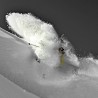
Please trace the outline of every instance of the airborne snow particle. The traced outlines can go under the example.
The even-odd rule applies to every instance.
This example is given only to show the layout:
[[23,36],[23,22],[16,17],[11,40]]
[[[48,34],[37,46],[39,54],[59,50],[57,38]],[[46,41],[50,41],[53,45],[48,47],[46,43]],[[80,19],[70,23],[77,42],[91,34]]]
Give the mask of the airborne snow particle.
[[[60,66],[62,64],[64,65],[65,62],[69,62],[70,63],[74,66],[79,67],[78,74],[83,74],[88,75],[88,76],[92,74],[92,76],[98,76],[98,72],[97,74],[98,68],[98,60],[94,60],[93,57],[89,58],[78,58],[71,50],[71,48],[73,47],[69,46],[69,42],[65,39],[59,38],[55,30],[52,25],[44,22],[37,18],[31,14],[30,13],[28,14],[13,13],[9,13],[6,17],[7,23],[9,24],[9,28],[14,31],[19,35],[22,36],[25,41],[30,44],[35,53],[41,62],[46,65],[54,68]],[[62,52],[58,50],[62,47]]]

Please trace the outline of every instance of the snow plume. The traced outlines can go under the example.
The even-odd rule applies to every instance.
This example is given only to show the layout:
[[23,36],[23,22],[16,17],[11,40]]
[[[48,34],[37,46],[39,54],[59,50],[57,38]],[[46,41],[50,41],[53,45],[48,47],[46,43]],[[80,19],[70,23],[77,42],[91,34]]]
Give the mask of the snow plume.
[[81,58],[77,57],[74,51],[73,50],[72,52],[73,48],[70,44],[70,42],[63,37],[59,38],[55,30],[52,25],[44,22],[37,18],[31,14],[13,13],[9,13],[11,14],[6,15],[6,19],[8,24],[9,24],[9,28],[14,31],[18,34],[23,37],[24,40],[32,45],[32,49],[36,52],[35,53],[41,61],[42,62],[46,65],[53,67],[57,66],[56,67],[60,66],[60,62],[61,56],[60,52],[57,50],[61,47],[63,47],[64,51],[65,54],[61,57],[64,59],[64,64],[66,67],[66,62],[71,64],[76,67],[78,67],[78,74],[81,75],[94,76],[92,77],[98,76],[98,60],[97,60],[92,57],[87,57]]

